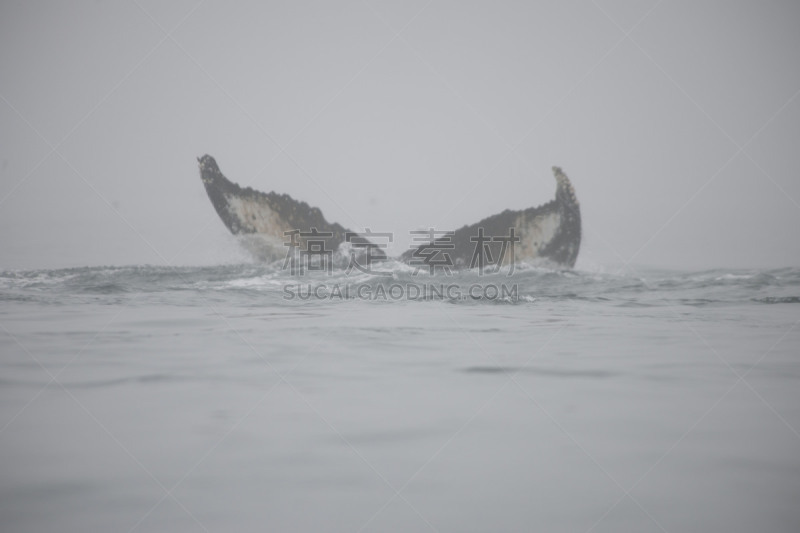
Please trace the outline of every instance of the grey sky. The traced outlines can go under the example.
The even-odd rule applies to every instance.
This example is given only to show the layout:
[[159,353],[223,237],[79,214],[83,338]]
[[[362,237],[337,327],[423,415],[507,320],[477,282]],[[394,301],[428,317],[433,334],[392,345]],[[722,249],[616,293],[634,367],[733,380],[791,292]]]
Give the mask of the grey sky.
[[320,207],[327,218],[354,229],[397,232],[395,255],[409,246],[408,230],[430,225],[451,230],[507,208],[519,209],[549,201],[556,189],[549,167],[561,165],[572,180],[582,205],[585,238],[577,268],[600,268],[630,260],[637,264],[690,268],[798,265],[800,256],[796,235],[800,214],[800,2],[670,1],[525,2],[375,1],[327,2],[137,2],[2,2],[0,18],[0,269],[147,263],[203,264],[241,260],[241,251],[216,216],[199,180],[195,157],[209,152],[232,181],[266,191],[275,190]]

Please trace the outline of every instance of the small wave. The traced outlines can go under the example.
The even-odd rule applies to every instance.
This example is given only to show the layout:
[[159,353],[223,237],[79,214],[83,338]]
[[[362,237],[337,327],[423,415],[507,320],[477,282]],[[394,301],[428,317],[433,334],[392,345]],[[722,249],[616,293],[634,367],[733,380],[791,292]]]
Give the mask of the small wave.
[[529,374],[552,377],[573,378],[607,378],[616,376],[617,374],[613,372],[598,369],[594,370],[591,369],[579,370],[526,366],[518,367],[490,366],[475,366],[464,368],[463,372],[469,373],[486,374],[496,374],[507,375],[509,378],[518,374]]
[[25,302],[25,303],[38,301],[35,297],[31,296],[0,292],[0,302]]
[[0,288],[38,289],[39,288],[44,289],[56,286],[64,283],[80,275],[71,269],[67,271],[60,270],[50,271],[5,271],[0,274]]
[[103,283],[95,285],[84,286],[79,292],[91,294],[115,294],[128,292],[128,288],[122,284],[110,282],[108,283]]
[[714,278],[715,281],[731,281],[746,280],[753,279],[757,274],[743,274],[727,273],[720,276]]
[[63,382],[64,386],[71,389],[87,389],[112,387],[129,384],[168,384],[180,382],[201,381],[199,377],[160,373],[153,373],[124,377],[103,379],[82,381]]
[[219,284],[213,287],[218,290],[223,290],[231,288],[238,289],[271,289],[278,285],[282,285],[282,281],[266,278],[268,277],[250,277],[246,278],[236,278]]
[[785,304],[800,303],[800,296],[786,296],[782,297],[770,297],[754,298],[753,301],[769,304]]

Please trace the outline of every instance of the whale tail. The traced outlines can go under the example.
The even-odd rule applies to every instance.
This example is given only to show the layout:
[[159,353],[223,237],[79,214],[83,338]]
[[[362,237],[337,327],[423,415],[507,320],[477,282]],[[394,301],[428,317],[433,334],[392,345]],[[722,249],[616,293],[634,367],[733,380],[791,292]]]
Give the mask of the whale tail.
[[224,177],[212,155],[204,155],[198,159],[200,174],[208,196],[217,213],[229,231],[235,235],[243,235],[246,246],[261,259],[274,260],[285,257],[291,248],[307,250],[311,247],[319,252],[336,252],[343,243],[347,242],[360,251],[370,248],[370,258],[380,260],[387,258],[378,246],[359,234],[345,228],[337,223],[329,223],[318,208],[293,199],[288,194],[265,193],[249,188],[243,188]]
[[[507,210],[452,232],[436,232],[432,229],[418,241],[428,241],[405,252],[398,258],[405,263],[430,266],[441,260],[433,258],[440,253],[447,260],[439,265],[456,268],[472,268],[483,265],[484,259],[498,266],[521,261],[543,259],[561,266],[574,267],[581,243],[581,223],[580,206],[569,178],[558,166],[552,168],[557,184],[555,199],[539,206],[517,211]],[[359,255],[368,254],[371,260],[383,260],[387,255],[366,236],[349,230],[337,223],[329,223],[318,208],[296,200],[285,194],[266,193],[242,187],[224,177],[213,157],[205,155],[197,159],[201,177],[212,204],[225,225],[234,235],[244,235],[249,244],[258,243],[261,259],[277,259],[287,256],[287,246],[308,250],[309,246],[332,252],[347,248],[358,251]]]
[[408,250],[399,258],[406,263],[413,263],[438,245],[454,268],[475,268],[482,259],[498,266],[518,261],[545,260],[560,266],[574,267],[579,252],[581,239],[581,223],[580,206],[569,178],[559,167],[552,167],[557,184],[555,199],[539,206],[516,211],[508,210],[486,218],[472,225],[466,225],[448,235]]

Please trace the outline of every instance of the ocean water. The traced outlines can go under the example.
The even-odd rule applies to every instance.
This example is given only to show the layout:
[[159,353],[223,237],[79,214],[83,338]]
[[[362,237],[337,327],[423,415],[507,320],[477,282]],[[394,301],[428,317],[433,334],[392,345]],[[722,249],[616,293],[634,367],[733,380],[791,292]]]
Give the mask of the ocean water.
[[432,276],[390,263],[390,277],[340,271],[292,276],[276,267],[245,264],[209,267],[105,267],[0,272],[0,530],[9,532],[74,531],[446,531],[705,532],[800,531],[800,269],[684,272],[639,269],[628,273],[560,271],[529,267],[481,276],[474,272]]

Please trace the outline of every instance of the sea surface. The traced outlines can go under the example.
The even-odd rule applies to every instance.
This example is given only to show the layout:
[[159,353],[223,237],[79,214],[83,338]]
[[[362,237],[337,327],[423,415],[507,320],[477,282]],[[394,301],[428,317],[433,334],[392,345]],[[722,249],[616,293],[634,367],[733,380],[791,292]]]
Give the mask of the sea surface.
[[533,531],[552,532],[798,532],[800,521],[800,269],[683,272],[628,268],[624,273],[551,270],[520,266],[512,272],[429,274],[390,262],[381,274],[339,270],[291,276],[278,267],[249,264],[206,267],[100,267],[0,272],[0,532],[164,531],[453,532]]

